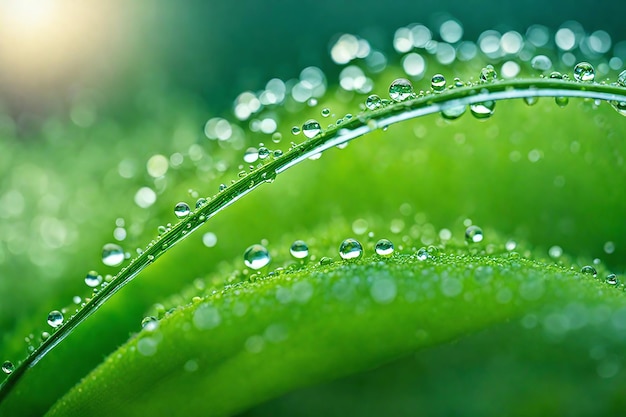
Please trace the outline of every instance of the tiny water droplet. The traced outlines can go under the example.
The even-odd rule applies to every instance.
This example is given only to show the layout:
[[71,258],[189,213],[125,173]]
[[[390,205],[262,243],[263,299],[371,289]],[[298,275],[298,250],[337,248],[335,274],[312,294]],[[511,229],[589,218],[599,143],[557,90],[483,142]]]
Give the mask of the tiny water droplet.
[[561,96],[562,97],[555,97],[555,102],[558,106],[562,108],[567,106],[569,102],[569,99],[570,98]]
[[312,138],[319,134],[321,131],[321,127],[319,123],[315,120],[311,119],[309,120],[303,124],[302,129],[303,134],[308,138]]
[[273,152],[273,156],[274,158],[278,158],[282,156],[283,154],[282,150],[274,150]]
[[622,87],[626,87],[626,70],[624,70],[618,75],[617,80],[617,84]]
[[291,132],[293,135],[297,135],[300,134],[301,130],[300,127],[296,126],[293,126],[291,130]]
[[339,254],[342,259],[347,260],[356,260],[360,258],[363,254],[363,248],[361,244],[357,239],[349,238],[344,240],[341,244],[339,248]]
[[492,100],[473,104],[469,106],[472,114],[475,118],[480,119],[486,119],[492,116],[495,110],[496,101]]
[[377,255],[387,257],[393,255],[394,251],[394,246],[392,242],[389,240],[384,238],[379,240],[378,240],[375,246],[375,251]]
[[626,101],[610,101],[611,106],[622,116],[626,116]]
[[595,268],[592,266],[588,265],[581,267],[581,273],[587,275],[591,275],[594,277],[598,276],[597,275],[597,272]]
[[576,81],[582,81],[584,82],[589,81],[593,81],[595,78],[595,70],[593,66],[588,62],[583,61],[575,65],[574,72],[574,77]]
[[618,285],[619,283],[619,279],[618,279],[616,274],[612,273],[606,276],[606,283],[612,285]]
[[418,260],[423,261],[427,260],[429,258],[429,254],[426,248],[420,248],[417,252],[417,254],[416,255]]
[[324,108],[323,110],[322,108],[321,114],[323,117],[327,117],[330,116],[331,112],[329,108]]
[[62,313],[61,312],[57,310],[53,310],[48,314],[47,321],[50,326],[54,328],[56,328],[60,326],[63,322],[64,318]]
[[538,101],[538,97],[530,96],[532,97],[524,97],[523,99],[525,103],[529,106],[531,106],[537,103]]
[[297,259],[303,259],[309,256],[309,249],[307,245],[304,241],[300,240],[295,240],[292,244],[290,248],[290,252],[293,257]]
[[332,258],[324,256],[324,257],[321,258],[319,264],[323,266],[328,265],[329,265],[333,262]]
[[156,317],[152,316],[147,316],[142,319],[141,323],[141,327],[146,330],[149,331],[153,331],[157,329],[159,324],[158,320]]
[[488,65],[482,69],[479,77],[481,82],[485,83],[490,82],[494,82],[497,78],[497,73],[495,69],[492,65]]
[[50,337],[50,333],[45,331],[41,333],[41,339],[44,341],[48,339]]
[[15,367],[13,363],[10,361],[4,361],[2,365],[2,371],[6,374],[10,374],[14,371]]
[[381,108],[383,105],[381,98],[377,95],[375,94],[371,94],[373,95],[368,96],[365,103],[366,107],[370,110],[375,110]]
[[226,190],[227,189],[227,185],[225,184],[220,184],[218,188],[218,192],[222,192]]
[[118,266],[123,262],[125,258],[125,254],[121,246],[112,243],[108,243],[103,246],[102,253],[102,261],[106,266],[110,266],[114,267]]
[[103,279],[101,275],[99,275],[95,270],[94,272],[93,270],[88,272],[85,278],[85,283],[90,287],[95,287],[101,284]]
[[176,217],[180,219],[188,216],[191,212],[191,210],[188,204],[184,202],[180,202],[178,203],[177,203],[174,209],[174,213]]
[[475,225],[468,226],[465,232],[465,238],[467,242],[472,243],[478,243],[482,241],[484,237],[483,232],[481,228]]
[[439,93],[445,90],[446,86],[446,81],[445,77],[441,74],[436,74],[432,77],[431,82],[431,86],[434,92]]
[[275,143],[280,143],[282,139],[282,134],[279,132],[274,132],[272,135],[272,141]]
[[259,244],[254,244],[247,248],[244,254],[244,262],[246,266],[252,269],[257,270],[262,268],[268,265],[271,259],[268,250],[263,246]]
[[459,106],[449,107],[442,110],[441,114],[443,118],[449,120],[453,120],[458,118],[462,116],[466,111],[467,106],[461,105]]
[[196,201],[195,206],[197,209],[202,207],[203,206],[207,203],[207,199],[202,197]]
[[410,81],[404,78],[398,78],[392,82],[389,88],[389,95],[391,99],[397,102],[404,101],[414,96],[414,92],[413,87]]
[[563,75],[561,73],[557,71],[554,71],[550,73],[549,78],[554,79],[563,79]]

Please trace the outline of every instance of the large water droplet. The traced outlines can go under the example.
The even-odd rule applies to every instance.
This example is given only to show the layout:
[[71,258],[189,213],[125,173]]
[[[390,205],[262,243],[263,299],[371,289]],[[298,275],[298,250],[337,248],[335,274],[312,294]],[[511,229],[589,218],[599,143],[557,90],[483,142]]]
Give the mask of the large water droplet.
[[488,82],[492,82],[496,80],[497,78],[497,73],[495,69],[492,65],[487,65],[486,67],[482,68],[482,69],[479,76],[481,82],[485,83]]
[[392,82],[389,88],[389,95],[392,100],[399,102],[406,100],[410,98],[414,95],[413,87],[410,81],[404,78],[398,78]]
[[57,310],[52,310],[48,315],[47,320],[48,324],[54,328],[56,328],[60,326],[63,322],[64,318],[62,313],[61,312]]
[[363,248],[361,244],[357,239],[349,238],[344,240],[341,244],[339,248],[339,254],[342,259],[347,260],[355,260],[360,258],[363,254]]
[[375,246],[375,251],[377,255],[387,257],[393,255],[394,251],[394,247],[393,243],[389,240],[384,238],[379,240],[378,241]]
[[4,361],[2,365],[2,371],[6,374],[10,374],[14,371],[15,367],[13,363],[10,361]]
[[297,259],[303,259],[309,256],[309,249],[305,241],[299,240],[295,240],[292,244],[290,248],[290,252],[293,257]]
[[88,272],[85,278],[85,283],[90,287],[95,287],[101,284],[103,279],[101,275],[99,275],[95,270],[94,272],[93,270]]
[[597,276],[597,272],[595,268],[592,266],[588,265],[581,267],[581,273],[595,277]]
[[473,116],[479,119],[486,119],[492,116],[495,110],[496,101],[492,100],[483,102],[470,105],[470,110]]
[[436,74],[432,77],[431,82],[431,86],[434,92],[439,92],[437,93],[444,91],[446,87],[446,81],[445,77],[441,74]]
[[574,76],[575,80],[580,81],[593,81],[595,77],[595,70],[593,66],[589,63],[584,61],[577,64],[574,69]]
[[606,283],[610,285],[618,285],[619,283],[619,279],[618,279],[616,274],[612,273],[606,276]]
[[114,267],[119,265],[125,260],[125,255],[122,247],[116,244],[108,243],[103,246],[102,253],[102,261],[105,265]]
[[467,242],[472,243],[478,243],[482,241],[484,237],[483,232],[481,228],[475,225],[468,226],[465,232],[465,238]]
[[258,151],[257,149],[253,147],[248,147],[250,148],[247,148],[244,154],[243,160],[247,163],[252,163],[256,162],[259,156]]
[[191,212],[191,210],[188,204],[184,202],[180,202],[175,205],[174,209],[174,213],[176,217],[180,219],[188,216]]
[[375,94],[371,94],[373,95],[368,96],[366,100],[366,107],[370,110],[375,110],[381,108],[383,105],[381,98],[377,95]]
[[247,248],[244,254],[244,262],[246,266],[252,269],[257,270],[262,268],[268,265],[271,259],[268,250],[263,246],[259,244],[254,244]]
[[319,134],[321,131],[321,127],[319,123],[315,120],[311,119],[309,120],[303,124],[302,129],[303,134],[308,138],[312,138]]

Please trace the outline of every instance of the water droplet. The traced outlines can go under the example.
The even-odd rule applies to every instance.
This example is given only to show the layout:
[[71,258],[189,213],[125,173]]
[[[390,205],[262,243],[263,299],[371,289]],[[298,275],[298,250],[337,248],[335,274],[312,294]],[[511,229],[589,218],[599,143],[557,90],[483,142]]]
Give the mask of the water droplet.
[[383,105],[381,98],[378,95],[374,94],[367,97],[365,105],[370,110],[375,110],[381,108]]
[[203,206],[207,203],[207,199],[202,197],[196,201],[195,206],[197,209],[202,207]]
[[10,361],[4,361],[2,365],[2,371],[6,374],[10,374],[14,371],[15,367],[13,363]]
[[297,135],[300,134],[301,130],[300,127],[296,126],[293,126],[291,130],[291,132],[293,135]]
[[533,57],[531,61],[531,67],[536,70],[542,71],[546,71],[550,69],[552,67],[552,63],[550,59],[550,58],[545,55],[539,55],[534,57]]
[[324,257],[321,258],[319,264],[323,266],[328,265],[329,265],[333,262],[332,258],[324,256]]
[[360,258],[363,254],[363,248],[361,244],[357,239],[349,238],[344,240],[341,244],[339,248],[339,254],[342,259],[347,260],[356,260]]
[[494,82],[497,78],[497,73],[495,69],[492,65],[488,65],[482,69],[479,77],[481,82],[485,83],[488,82]]
[[624,70],[618,75],[617,80],[617,84],[622,87],[626,87],[626,70]]
[[563,79],[563,75],[561,73],[557,71],[554,71],[550,73],[549,78],[554,79]]
[[120,265],[124,261],[125,257],[124,251],[121,246],[112,243],[108,243],[103,246],[102,253],[102,261],[106,266],[110,266],[115,267]]
[[54,328],[56,328],[60,326],[63,322],[64,318],[62,313],[61,312],[57,310],[53,310],[48,314],[47,321],[50,326]]
[[157,329],[159,324],[158,320],[156,317],[152,316],[147,316],[142,319],[141,323],[141,327],[146,330],[149,331],[153,331]]
[[293,257],[297,259],[303,259],[309,256],[309,249],[307,245],[304,241],[300,240],[295,240],[292,244],[290,248],[290,252]]
[[597,272],[595,268],[592,266],[588,265],[581,267],[581,273],[587,275],[591,275],[594,277],[598,276],[597,275]]
[[280,158],[283,154],[282,150],[274,150],[273,153],[274,158]]
[[248,163],[252,163],[256,162],[259,156],[258,151],[255,147],[250,147],[246,149],[246,150],[243,157],[244,162]]
[[574,77],[576,81],[593,81],[595,77],[595,70],[593,66],[589,63],[584,61],[577,64],[574,69]]
[[379,240],[378,240],[375,246],[375,251],[377,255],[387,257],[393,255],[394,251],[394,247],[393,243],[389,240],[384,238]]
[[436,74],[432,77],[431,82],[431,86],[433,90],[433,91],[438,93],[444,91],[446,87],[446,81],[445,77],[441,74]]
[[157,230],[159,234],[160,235],[161,235],[167,232],[167,228],[165,226],[161,225],[159,225],[157,229]]
[[101,275],[99,275],[95,270],[94,272],[93,270],[88,272],[85,278],[85,283],[90,287],[95,287],[101,284],[103,279]]
[[569,98],[568,97],[564,97],[560,96],[562,97],[555,97],[555,102],[558,106],[562,108],[567,106],[569,102]]
[[612,274],[607,275],[606,279],[606,283],[612,285],[617,285],[619,284],[619,280],[616,275],[617,274],[610,273]]
[[530,97],[524,97],[523,99],[525,103],[529,106],[531,106],[537,103],[538,101],[538,97],[532,96]]
[[254,244],[247,248],[244,254],[244,262],[246,266],[252,269],[257,270],[262,268],[268,265],[271,259],[268,250],[263,246],[259,244]]
[[421,248],[417,251],[416,255],[418,260],[423,261],[427,260],[429,258],[429,254],[426,248]]
[[611,254],[615,251],[615,246],[614,242],[610,241],[607,241],[603,246],[604,253]]
[[470,105],[470,110],[473,116],[479,119],[486,119],[492,116],[495,110],[496,101],[492,100],[487,101]]
[[462,116],[466,111],[466,106],[462,105],[459,106],[449,107],[442,110],[441,114],[443,118],[449,120],[453,120],[458,118]]
[[50,333],[45,331],[43,333],[42,331],[41,337],[42,341],[43,341],[47,340],[50,336]]
[[227,185],[225,184],[220,184],[218,188],[218,191],[221,192],[225,191],[227,189]]
[[392,82],[389,88],[389,95],[392,100],[399,102],[406,100],[410,98],[414,95],[413,87],[410,81],[404,78],[398,78]]
[[484,237],[483,232],[481,228],[475,225],[468,226],[465,232],[465,238],[467,242],[472,243],[478,243],[482,241]]
[[329,117],[331,112],[329,108],[324,108],[323,110],[322,108],[321,115],[324,117]]
[[621,115],[626,116],[626,101],[610,101],[611,106]]
[[315,120],[311,119],[309,120],[303,124],[302,129],[303,134],[308,138],[312,138],[319,134],[321,131],[321,127],[319,123]]
[[184,202],[180,202],[178,203],[177,203],[174,209],[174,213],[176,217],[180,219],[188,216],[191,212],[191,210],[188,204]]
[[270,151],[268,148],[264,147],[260,147],[258,150],[258,157],[261,159],[265,159],[270,155]]
[[282,134],[279,132],[274,132],[272,135],[272,141],[275,143],[280,143],[282,139]]

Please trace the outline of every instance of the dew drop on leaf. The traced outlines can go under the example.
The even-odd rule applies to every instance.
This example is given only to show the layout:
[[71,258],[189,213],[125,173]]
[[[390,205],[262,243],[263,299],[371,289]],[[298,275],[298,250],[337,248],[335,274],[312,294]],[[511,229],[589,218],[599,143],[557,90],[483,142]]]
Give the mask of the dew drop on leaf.
[[482,241],[484,236],[481,228],[475,225],[468,226],[465,232],[465,238],[468,243],[478,243]]
[[404,78],[398,78],[392,82],[389,88],[389,95],[391,99],[397,102],[405,101],[413,96],[414,94],[412,83],[408,80]]
[[102,253],[102,261],[105,265],[114,267],[119,265],[125,260],[125,255],[122,247],[116,244],[108,243],[103,246]]
[[616,275],[617,274],[612,273],[606,276],[606,283],[614,286],[619,284],[619,281]]
[[360,258],[363,254],[363,248],[361,244],[357,239],[349,238],[344,240],[341,244],[339,248],[339,254],[342,259],[347,260],[355,260]]
[[384,238],[379,240],[378,240],[375,246],[375,251],[377,255],[387,257],[393,255],[394,251],[394,247],[393,243],[389,240]]
[[573,75],[576,81],[593,81],[595,78],[595,68],[589,63],[584,61],[579,63],[575,66]]
[[597,275],[597,272],[595,268],[592,266],[588,265],[581,267],[581,273],[586,275],[590,275],[594,277],[598,276]]
[[244,262],[246,266],[252,269],[257,270],[262,268],[268,265],[271,259],[268,250],[263,246],[259,244],[254,244],[247,248],[244,254]]
[[486,119],[492,116],[495,110],[496,101],[492,100],[473,104],[469,106],[472,114],[475,118],[480,119]]
[[302,129],[303,134],[308,138],[312,138],[319,134],[321,131],[321,127],[319,123],[315,120],[311,119],[309,120],[303,124]]
[[97,272],[92,270],[87,273],[85,277],[85,281],[86,285],[93,288],[101,284],[102,282],[102,276],[97,273]]
[[436,74],[432,77],[431,82],[431,86],[433,90],[433,91],[438,93],[444,91],[446,86],[446,81],[445,77],[441,74]]
[[416,255],[418,260],[423,261],[427,260],[429,258],[429,254],[426,248],[420,248],[417,252],[417,254]]
[[292,244],[290,248],[290,253],[294,258],[298,259],[302,259],[306,258],[309,254],[309,249],[307,245],[304,241],[300,240],[295,240]]
[[180,202],[178,203],[177,203],[174,209],[174,213],[176,217],[180,219],[188,216],[191,212],[191,210],[188,204],[184,202]]
[[53,310],[48,314],[47,321],[50,326],[54,328],[56,328],[60,326],[63,322],[64,318],[62,313],[61,312],[57,310]]
[[495,69],[492,65],[487,65],[486,67],[482,68],[482,69],[479,76],[481,82],[486,83],[495,81],[497,78],[497,73]]
[[250,147],[246,149],[246,150],[243,157],[244,162],[248,163],[252,163],[256,162],[259,157],[258,149],[254,147]]
[[322,108],[321,115],[324,117],[329,117],[331,112],[329,108],[324,108],[323,110]]
[[159,323],[157,318],[153,316],[147,316],[142,319],[141,324],[142,328],[148,331],[153,331],[157,329]]
[[618,75],[617,80],[617,84],[622,87],[626,87],[626,70],[624,70]]
[[4,361],[2,365],[2,371],[6,374],[10,374],[14,371],[15,367],[13,363],[10,361]]
[[375,110],[381,108],[383,105],[381,98],[377,95],[375,94],[371,94],[373,95],[368,96],[365,103],[366,107],[370,110]]

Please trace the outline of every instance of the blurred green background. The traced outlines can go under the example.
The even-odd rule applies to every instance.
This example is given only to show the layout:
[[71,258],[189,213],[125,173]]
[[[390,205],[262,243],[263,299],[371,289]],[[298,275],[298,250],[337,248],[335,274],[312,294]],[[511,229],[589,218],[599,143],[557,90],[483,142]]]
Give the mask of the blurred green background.
[[[242,90],[260,91],[270,78],[293,79],[308,65],[323,68],[330,88],[337,84],[340,68],[329,59],[329,46],[342,32],[362,35],[375,48],[390,54],[390,69],[377,80],[376,92],[383,95],[390,80],[401,75],[391,41],[396,28],[418,21],[433,28],[450,15],[463,23],[465,39],[475,40],[486,29],[526,31],[531,24],[543,24],[554,30],[567,20],[577,20],[587,31],[606,30],[615,43],[626,39],[623,17],[626,6],[618,2],[591,5],[583,2],[503,2],[486,5],[465,1],[326,2],[322,1],[230,2],[204,1],[90,1],[77,5],[67,0],[0,0],[0,359],[20,360],[27,352],[24,336],[44,330],[47,311],[69,305],[74,295],[85,296],[84,274],[91,269],[110,275],[117,269],[104,267],[99,260],[102,244],[113,241],[116,227],[127,231],[121,243],[131,255],[156,235],[157,225],[175,221],[171,209],[178,200],[194,201],[191,194],[213,195],[220,184],[234,178],[244,150],[207,140],[203,131],[206,120],[218,116],[232,118],[232,102]],[[320,162],[304,164],[220,215],[205,230],[215,232],[218,242],[214,248],[202,245],[202,231],[168,255],[109,303],[93,328],[100,337],[90,346],[86,335],[82,340],[84,351],[101,351],[76,365],[76,374],[84,373],[139,326],[141,318],[151,304],[209,272],[230,269],[222,263],[238,258],[246,246],[263,238],[277,242],[285,232],[310,235],[315,225],[336,217],[355,218],[378,215],[387,220],[400,216],[398,207],[407,202],[437,227],[452,227],[460,216],[469,216],[487,227],[545,250],[558,244],[575,257],[600,258],[623,274],[626,255],[623,128],[613,110],[604,107],[590,116],[590,109],[577,102],[562,110],[543,102],[530,110],[519,103],[499,103],[495,118],[484,124],[467,116],[455,124],[444,124],[434,117],[413,125],[376,133],[341,152],[330,152]],[[171,167],[165,177],[151,175],[145,164],[155,154],[170,156],[184,154],[184,163]],[[278,147],[287,150],[289,128],[320,111],[318,107],[283,116],[279,129],[286,136]],[[135,203],[138,190],[147,185],[157,191],[157,202],[146,209]],[[537,149],[543,150],[541,163],[511,163],[511,151],[524,156]],[[364,95],[347,104],[329,97],[333,111],[356,111],[355,105]],[[252,134],[245,141],[248,147],[270,138]],[[567,178],[566,187],[555,189],[554,180]],[[608,240],[616,245],[609,255],[603,247]],[[433,67],[449,76],[453,76],[451,68]],[[570,150],[572,140],[579,144],[576,152]],[[477,72],[470,64],[462,70]]]

